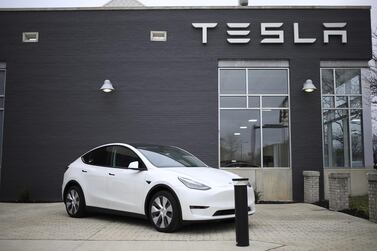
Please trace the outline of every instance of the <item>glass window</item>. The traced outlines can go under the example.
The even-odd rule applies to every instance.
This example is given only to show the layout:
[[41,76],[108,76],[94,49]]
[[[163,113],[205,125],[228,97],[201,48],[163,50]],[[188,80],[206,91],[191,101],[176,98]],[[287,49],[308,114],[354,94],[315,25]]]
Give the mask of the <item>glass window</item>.
[[112,165],[112,154],[113,156],[112,146],[106,146],[108,147],[104,147],[98,148],[84,155],[82,158],[84,162],[84,163],[92,165],[101,166],[111,167]]
[[[289,125],[288,78],[288,69],[254,69],[246,68],[243,70],[235,70],[245,74],[247,70],[248,79],[243,79],[244,84],[237,82],[237,86],[248,86],[245,95],[248,105],[245,105],[245,99],[239,95],[239,91],[225,95],[223,89],[229,82],[229,78],[225,78],[220,74],[219,84],[220,92],[220,167],[289,167],[290,150],[289,147]],[[220,69],[221,74],[225,70]],[[263,127],[260,126],[263,120]],[[237,79],[241,82],[241,77]]]
[[115,146],[114,145],[113,150],[115,154],[115,167],[120,167],[127,168],[131,162],[139,161],[139,157],[131,150],[125,147],[121,146]]
[[278,108],[283,107],[288,107],[288,97],[286,96],[282,97],[262,97],[262,101],[263,107],[269,107],[273,108],[274,107]]
[[360,82],[360,69],[336,69],[335,71],[336,83],[336,94],[359,94],[361,93]]
[[362,97],[360,96],[351,96],[350,99],[350,107],[353,108],[360,108],[358,109],[362,108]]
[[[364,163],[363,136],[362,121],[362,100],[360,82],[360,69],[321,69],[322,77],[322,90],[326,89],[329,82],[336,82],[336,88],[335,95],[331,92],[323,92],[322,97],[323,124],[324,162],[325,167],[362,167]],[[331,77],[329,71],[336,72]],[[331,105],[335,100],[335,108]]]
[[154,166],[159,167],[201,167],[208,167],[203,162],[193,155],[179,148],[175,147],[168,146],[150,145],[141,145],[137,147],[139,150]]
[[335,100],[336,100],[335,103],[335,107],[338,108],[347,108],[348,106],[347,97],[343,96],[337,96]]
[[246,97],[237,97],[231,96],[233,97],[224,96],[222,97],[220,97],[220,107],[225,108],[242,108],[246,107]]
[[334,92],[334,85],[333,74],[333,70],[331,69],[322,69],[321,73],[322,77],[322,93],[325,94],[333,94]]
[[351,110],[350,127],[351,131],[352,153],[352,167],[360,167],[364,166],[363,146],[362,127],[362,110]]
[[289,122],[288,110],[263,110],[262,114],[263,122],[263,167],[289,167],[289,133],[288,120]]
[[330,96],[325,96],[323,97],[322,98],[322,102],[323,108],[334,108],[334,97]]
[[348,124],[348,110],[324,110],[323,114],[324,128],[324,146],[326,158],[327,166],[336,167],[345,167],[349,166],[349,156],[348,131],[349,133]]
[[259,110],[248,110],[221,110],[220,133],[220,145],[221,167],[261,167],[261,156],[260,158],[261,151],[260,146],[261,140]]
[[5,71],[4,69],[0,69],[0,95],[5,95]]
[[223,94],[245,94],[246,92],[246,71],[244,70],[230,69],[223,69],[221,70],[220,71],[220,93]]
[[248,99],[249,105],[248,103],[249,107],[250,108],[259,108],[260,106],[260,99],[258,95],[258,97],[254,96],[248,98],[249,100]]
[[248,69],[248,93],[251,94],[288,94],[288,71],[283,69]]

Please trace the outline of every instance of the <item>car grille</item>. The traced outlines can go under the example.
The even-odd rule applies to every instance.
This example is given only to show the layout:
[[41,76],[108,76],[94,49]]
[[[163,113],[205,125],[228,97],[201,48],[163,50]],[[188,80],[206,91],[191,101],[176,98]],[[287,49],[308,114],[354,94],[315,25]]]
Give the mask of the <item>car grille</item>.
[[[230,215],[234,215],[235,213],[235,209],[228,209],[226,210],[219,210],[214,213],[213,216],[219,216]],[[248,209],[249,212],[251,210],[249,206]]]

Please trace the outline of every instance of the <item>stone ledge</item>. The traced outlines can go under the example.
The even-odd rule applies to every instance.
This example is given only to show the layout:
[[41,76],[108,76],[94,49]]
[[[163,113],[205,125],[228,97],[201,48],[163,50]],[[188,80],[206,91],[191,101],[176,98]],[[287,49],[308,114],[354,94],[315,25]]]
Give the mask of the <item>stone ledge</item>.
[[368,182],[369,181],[373,181],[371,182],[375,181],[376,183],[377,179],[377,172],[373,172],[371,173],[367,173]]
[[330,178],[335,179],[343,179],[350,178],[350,173],[331,173],[327,176]]
[[303,176],[308,177],[318,177],[320,176],[320,172],[318,171],[303,171]]

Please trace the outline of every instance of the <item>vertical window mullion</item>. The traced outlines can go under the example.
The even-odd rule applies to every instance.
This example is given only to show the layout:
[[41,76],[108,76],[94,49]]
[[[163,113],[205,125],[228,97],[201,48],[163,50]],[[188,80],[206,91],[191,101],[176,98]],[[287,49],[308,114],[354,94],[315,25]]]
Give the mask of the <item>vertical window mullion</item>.
[[245,91],[246,95],[246,100],[247,98],[246,104],[246,108],[249,108],[249,98],[248,94],[249,96],[248,89],[248,70],[246,67],[245,71],[246,71],[245,75],[246,73],[246,93]]
[[260,155],[261,153],[261,168],[264,168],[264,164],[263,147],[263,126],[262,109],[262,96],[259,96],[259,106],[260,122],[260,133],[261,137],[260,138],[261,151]]

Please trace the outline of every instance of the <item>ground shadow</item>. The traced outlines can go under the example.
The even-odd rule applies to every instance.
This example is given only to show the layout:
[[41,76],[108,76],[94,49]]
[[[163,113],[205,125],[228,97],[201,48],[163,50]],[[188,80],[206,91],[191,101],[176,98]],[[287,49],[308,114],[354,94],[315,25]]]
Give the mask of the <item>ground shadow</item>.
[[[230,231],[234,229],[234,219],[225,219],[227,220],[216,221],[194,222],[184,222],[181,228],[176,232],[183,233],[192,234],[200,231],[200,234],[213,232],[216,231]],[[111,214],[99,212],[89,212],[87,216],[89,218],[94,218],[101,221],[110,222],[114,222],[128,224],[134,226],[138,226],[147,227],[154,231],[153,227],[147,219],[137,218],[123,215]]]

